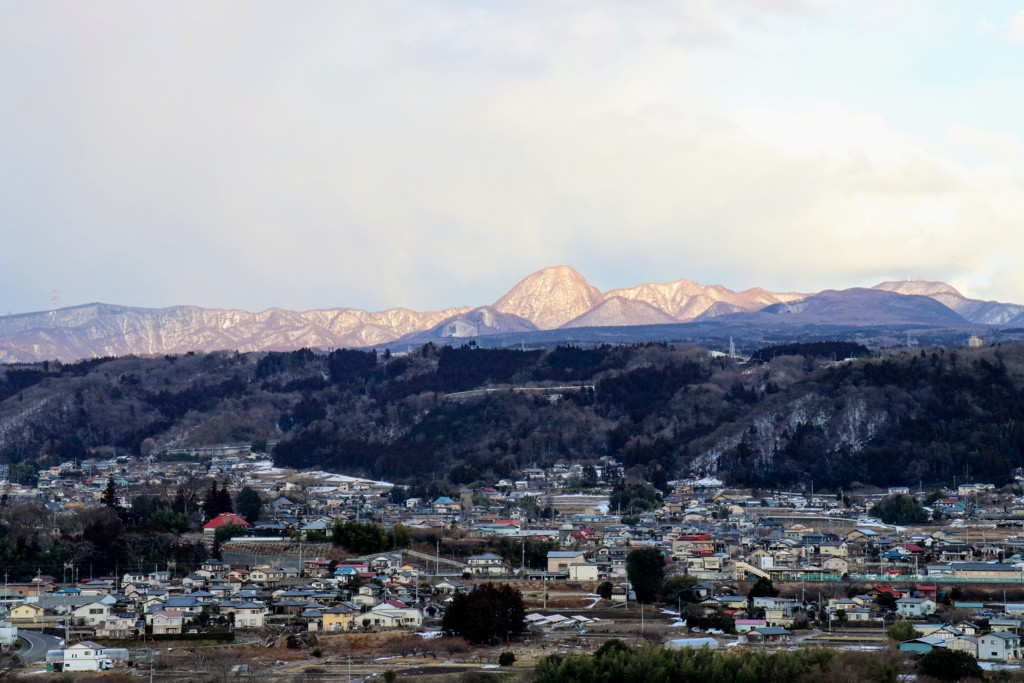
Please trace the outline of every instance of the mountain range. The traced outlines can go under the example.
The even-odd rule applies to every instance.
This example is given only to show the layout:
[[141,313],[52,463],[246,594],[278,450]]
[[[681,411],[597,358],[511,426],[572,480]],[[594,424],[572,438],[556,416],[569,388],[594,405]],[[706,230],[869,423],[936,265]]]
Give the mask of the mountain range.
[[704,285],[685,280],[601,292],[570,266],[555,266],[530,274],[490,306],[450,308],[438,311],[418,312],[403,308],[374,312],[345,308],[296,312],[274,308],[257,313],[186,306],[153,309],[96,303],[42,312],[0,316],[0,362],[71,361],[89,357],[168,354],[229,349],[243,352],[308,348],[365,348],[443,340],[537,334],[550,342],[563,329],[567,340],[584,328],[640,328],[701,323],[701,329],[775,328],[793,326],[936,328],[964,330],[982,327],[1024,325],[1024,305],[969,299],[947,283],[924,281],[887,281],[868,289],[827,290],[819,293],[778,293],[756,288],[736,292],[720,285]]

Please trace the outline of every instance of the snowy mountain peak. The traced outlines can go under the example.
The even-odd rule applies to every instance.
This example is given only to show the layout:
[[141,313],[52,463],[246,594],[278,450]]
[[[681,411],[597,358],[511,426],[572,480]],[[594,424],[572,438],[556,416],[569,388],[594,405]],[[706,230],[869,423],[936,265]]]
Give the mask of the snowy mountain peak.
[[543,269],[524,278],[494,304],[496,311],[519,316],[531,322],[541,329],[554,329],[590,310],[605,299],[600,291],[588,283],[579,272],[568,266],[557,266]]

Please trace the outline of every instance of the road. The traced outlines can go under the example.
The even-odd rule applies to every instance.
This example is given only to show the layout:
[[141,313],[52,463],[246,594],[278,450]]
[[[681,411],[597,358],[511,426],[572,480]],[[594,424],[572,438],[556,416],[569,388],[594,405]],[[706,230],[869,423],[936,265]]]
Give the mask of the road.
[[32,662],[44,660],[47,651],[54,649],[59,649],[63,641],[59,638],[38,632],[30,631],[19,629],[18,637],[23,641],[24,645],[17,653],[20,659],[24,662]]

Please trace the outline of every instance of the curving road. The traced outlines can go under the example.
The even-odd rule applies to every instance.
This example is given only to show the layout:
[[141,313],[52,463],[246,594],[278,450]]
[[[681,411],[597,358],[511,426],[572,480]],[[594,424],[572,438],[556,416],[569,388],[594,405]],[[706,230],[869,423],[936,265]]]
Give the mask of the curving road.
[[24,662],[34,662],[44,660],[47,651],[54,649],[59,649],[63,643],[63,640],[43,633],[19,629],[18,636],[23,643],[23,647],[17,652],[18,657]]

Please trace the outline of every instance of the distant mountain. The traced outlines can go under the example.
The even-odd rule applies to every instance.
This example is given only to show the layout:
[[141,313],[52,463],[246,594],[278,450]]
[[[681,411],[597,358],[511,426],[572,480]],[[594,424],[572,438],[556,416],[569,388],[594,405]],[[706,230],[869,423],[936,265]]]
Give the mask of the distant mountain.
[[789,293],[777,294],[758,288],[737,292],[718,285],[704,286],[688,280],[680,280],[672,283],[656,284],[644,284],[632,288],[612,290],[607,293],[606,298],[618,297],[645,302],[667,313],[679,322],[685,322],[699,317],[718,304],[726,304],[734,311],[754,311],[771,304],[798,300],[806,297],[806,294]]
[[960,327],[970,324],[966,319],[946,306],[927,296],[915,295],[905,295],[873,289],[855,288],[844,290],[827,290],[797,302],[774,304],[752,314],[742,314],[752,319],[776,322],[780,319],[803,324],[841,324],[850,326],[915,325],[930,327]]
[[884,282],[870,289],[830,290],[817,294],[775,293],[757,287],[737,292],[720,285],[702,285],[689,280],[643,284],[602,293],[569,265],[540,269],[519,282],[490,306],[462,307],[422,313],[399,307],[379,312],[342,308],[295,312],[275,308],[256,313],[185,306],[156,309],[128,307],[98,303],[50,311],[0,317],[0,362],[29,362],[48,359],[66,361],[103,356],[175,354],[190,351],[236,350],[243,351],[380,347],[384,345],[489,337],[496,343],[522,343],[526,334],[547,345],[568,338],[558,330],[573,330],[572,339],[595,338],[615,343],[650,340],[670,331],[676,339],[706,339],[735,334],[761,339],[765,330],[817,325],[835,329],[929,327],[960,329],[970,326],[1024,326],[1024,305],[969,299],[946,283],[921,281]]
[[238,350],[243,352],[265,350],[290,350],[305,347],[369,347],[391,341],[407,333],[428,328],[469,309],[457,309],[420,313],[400,308],[374,313],[353,309],[336,309],[299,312],[271,309],[259,313],[183,306],[156,309],[138,308],[100,304],[90,304],[52,311],[0,317],[0,362],[27,362],[49,359],[68,361],[92,357],[181,353],[189,351]]
[[532,332],[540,329],[528,320],[512,314],[498,312],[494,307],[487,306],[474,309],[449,318],[432,328],[422,332],[415,332],[401,338],[398,342],[408,342],[427,341],[439,338],[469,338],[503,333]]
[[523,279],[493,305],[501,313],[513,314],[530,321],[543,331],[557,328],[590,310],[603,301],[604,297],[599,290],[588,283],[580,273],[568,266],[558,266],[541,270]]
[[680,322],[676,318],[644,301],[636,300],[629,300],[620,296],[613,296],[600,303],[585,313],[569,321],[560,327],[564,329],[586,327],[631,326],[673,324]]
[[1024,306],[1020,305],[970,299],[964,296],[956,289],[950,285],[940,282],[907,280],[909,281],[888,281],[875,285],[873,289],[899,293],[906,295],[920,295],[932,298],[957,312],[970,322],[989,325],[1021,324],[1024,320]]

